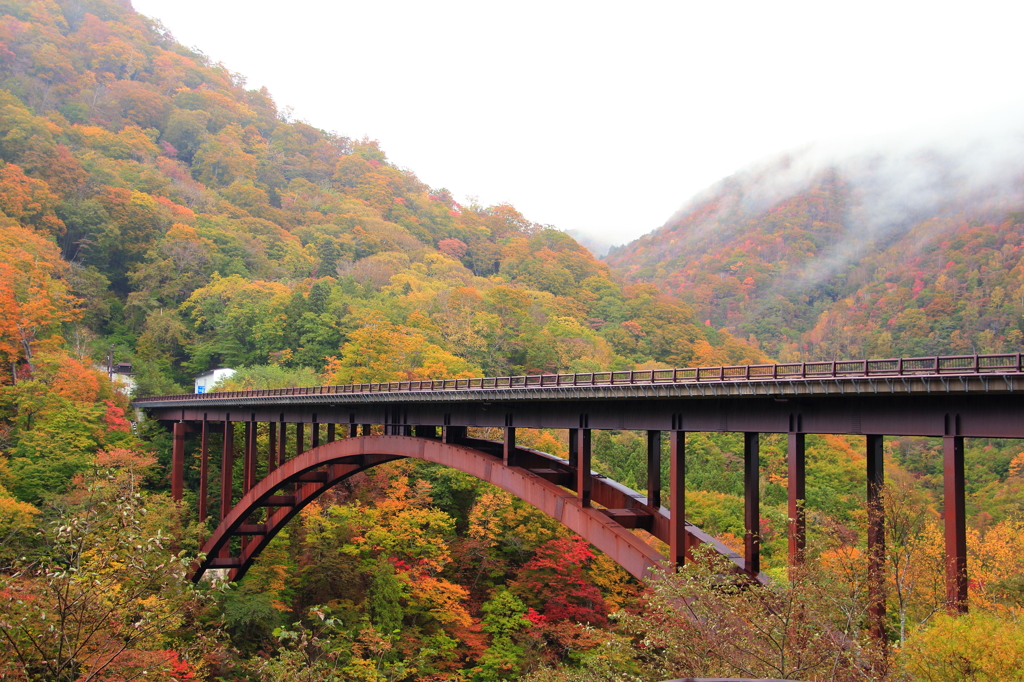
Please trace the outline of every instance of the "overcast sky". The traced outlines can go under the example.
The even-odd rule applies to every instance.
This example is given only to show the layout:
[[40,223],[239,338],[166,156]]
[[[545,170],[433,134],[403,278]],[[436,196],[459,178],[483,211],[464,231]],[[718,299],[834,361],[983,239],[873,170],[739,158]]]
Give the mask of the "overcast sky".
[[736,170],[771,155],[814,142],[947,129],[952,123],[1014,109],[1021,100],[1023,2],[800,2],[650,1],[622,2],[406,0],[133,0],[137,11],[160,20],[183,44],[195,47],[248,79],[248,88],[268,87],[280,107],[292,106],[295,118],[343,135],[378,139],[393,163],[412,169],[427,185],[449,188],[457,199],[476,197],[483,205],[510,201],[532,221],[585,232],[618,245],[661,226],[690,196]]

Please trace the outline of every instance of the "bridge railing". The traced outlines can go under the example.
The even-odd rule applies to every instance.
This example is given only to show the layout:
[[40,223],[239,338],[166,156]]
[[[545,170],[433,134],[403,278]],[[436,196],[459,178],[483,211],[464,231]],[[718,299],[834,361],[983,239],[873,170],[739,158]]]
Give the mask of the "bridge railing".
[[136,404],[169,400],[191,400],[331,394],[348,394],[505,389],[545,387],[719,382],[740,381],[776,381],[846,379],[879,377],[969,375],[1024,373],[1024,353],[831,361],[645,370],[632,370],[563,374],[543,374],[503,377],[425,380],[253,390],[167,396],[155,396],[136,399]]

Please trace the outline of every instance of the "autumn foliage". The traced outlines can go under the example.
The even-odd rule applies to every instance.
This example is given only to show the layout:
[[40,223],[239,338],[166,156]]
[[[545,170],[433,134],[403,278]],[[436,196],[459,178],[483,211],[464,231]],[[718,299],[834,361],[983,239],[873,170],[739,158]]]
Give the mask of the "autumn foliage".
[[[304,510],[267,547],[239,585],[211,594],[183,578],[210,526],[192,516],[199,487],[196,434],[188,436],[184,503],[168,499],[169,434],[129,408],[128,380],[110,381],[107,361],[131,363],[134,396],[188,392],[194,375],[222,365],[239,369],[225,389],[723,365],[823,357],[1016,351],[1024,337],[1024,220],[1017,204],[979,201],[917,216],[844,261],[862,196],[840,169],[823,172],[795,190],[759,200],[744,177],[726,181],[650,235],[600,261],[565,232],[531,221],[510,204],[463,203],[391,161],[379,143],[318,129],[279,110],[270,94],[175,39],[123,0],[0,2],[0,631],[5,635],[0,678],[62,680],[413,680],[462,682],[667,679],[701,674],[793,675],[800,679],[957,679],[970,674],[1011,680],[1019,669],[1024,452],[1010,441],[970,439],[967,449],[971,621],[942,617],[941,454],[931,439],[886,440],[888,649],[867,640],[864,614],[865,510],[863,439],[850,436],[807,435],[809,563],[798,581],[786,571],[786,446],[784,434],[762,434],[762,556],[774,583],[762,590],[734,584],[706,566],[647,591],[612,561],[524,502],[456,471],[420,463],[394,462],[347,480]],[[744,537],[742,435],[694,432],[686,439],[687,519],[733,547]],[[594,469],[639,491],[648,485],[646,433],[594,432]],[[565,431],[519,429],[519,444],[567,457]],[[269,430],[256,432],[261,454],[269,447]],[[498,440],[501,432],[478,429],[473,436]]]

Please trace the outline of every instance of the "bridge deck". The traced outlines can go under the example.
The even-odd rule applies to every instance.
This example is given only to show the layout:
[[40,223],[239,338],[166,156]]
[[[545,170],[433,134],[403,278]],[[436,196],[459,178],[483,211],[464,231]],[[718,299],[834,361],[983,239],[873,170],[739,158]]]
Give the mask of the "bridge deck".
[[162,407],[197,401],[207,405],[310,404],[350,403],[415,402],[470,402],[480,400],[522,401],[527,400],[645,398],[778,397],[856,395],[864,394],[1011,393],[1024,390],[1024,353],[1008,354],[864,360],[581,373],[388,382],[146,397],[135,401],[141,407]]

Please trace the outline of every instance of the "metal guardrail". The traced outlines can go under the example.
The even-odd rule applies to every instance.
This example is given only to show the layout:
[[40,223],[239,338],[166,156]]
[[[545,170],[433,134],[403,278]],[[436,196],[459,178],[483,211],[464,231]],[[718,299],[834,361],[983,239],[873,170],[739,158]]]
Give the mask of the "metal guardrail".
[[841,378],[850,379],[875,377],[969,375],[1024,373],[1024,353],[833,361],[647,370],[639,370],[434,380],[413,380],[407,381],[222,392],[216,393],[155,396],[135,399],[134,404],[171,400],[196,400],[334,394],[398,393],[407,392],[446,391],[611,385],[713,383],[744,381],[774,381]]

